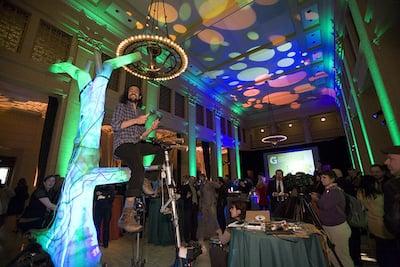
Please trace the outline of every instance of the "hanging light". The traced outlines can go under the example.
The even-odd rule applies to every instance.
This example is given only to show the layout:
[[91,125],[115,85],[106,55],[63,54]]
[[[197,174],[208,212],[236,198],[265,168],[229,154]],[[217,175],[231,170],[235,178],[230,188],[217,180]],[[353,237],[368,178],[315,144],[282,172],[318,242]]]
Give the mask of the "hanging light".
[[[170,38],[168,31],[167,18],[165,10],[165,0],[162,3],[151,0],[146,18],[145,29],[144,34],[137,35],[128,37],[119,44],[116,51],[117,56],[138,52],[142,54],[142,60],[123,67],[126,71],[142,79],[156,80],[160,81],[173,79],[177,77],[185,71],[188,65],[188,58],[184,50]],[[163,15],[164,21],[163,23],[158,20],[159,15]]]
[[[278,124],[276,123],[272,108],[270,108],[271,118],[272,123],[271,124],[271,129],[269,135],[261,139],[261,142],[268,144],[272,144],[274,146],[278,145],[278,144],[287,140],[288,138],[287,136],[280,133],[279,134],[280,130]],[[271,103],[271,102],[268,94],[268,107],[270,107]]]

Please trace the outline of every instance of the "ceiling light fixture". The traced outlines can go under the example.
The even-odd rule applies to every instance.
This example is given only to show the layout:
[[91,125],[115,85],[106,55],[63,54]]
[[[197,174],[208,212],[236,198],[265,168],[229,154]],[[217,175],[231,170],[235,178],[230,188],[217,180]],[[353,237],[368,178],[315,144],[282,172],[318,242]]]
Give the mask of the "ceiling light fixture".
[[264,133],[265,131],[262,127],[260,130],[261,133]]
[[289,123],[288,126],[290,128],[294,125],[291,123]]
[[[275,146],[281,142],[283,142],[287,140],[288,138],[287,136],[280,133],[279,132],[280,130],[278,125],[275,120],[272,107],[270,110],[272,121],[271,125],[270,134],[267,136],[261,139],[261,142],[269,144],[271,144],[274,146]],[[269,106],[270,108],[271,102],[269,98],[270,98],[270,94],[268,94],[268,104],[267,110]]]
[[325,117],[321,117],[320,121],[321,119],[321,122],[325,122],[326,120],[326,118]]
[[[177,77],[185,71],[188,65],[188,58],[184,50],[176,43],[171,38],[168,31],[167,16],[165,10],[165,0],[158,2],[151,0],[146,18],[146,26],[144,34],[128,37],[119,44],[116,51],[116,55],[120,56],[136,52],[141,52],[143,60],[123,66],[126,71],[142,79],[156,80],[160,81],[173,79]],[[163,23],[157,18],[164,18]]]

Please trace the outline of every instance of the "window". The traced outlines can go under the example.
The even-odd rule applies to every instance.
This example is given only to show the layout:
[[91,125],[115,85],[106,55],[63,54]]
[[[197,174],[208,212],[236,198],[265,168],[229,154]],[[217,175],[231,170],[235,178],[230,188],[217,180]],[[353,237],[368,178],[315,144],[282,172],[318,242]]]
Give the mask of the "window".
[[184,119],[185,117],[185,97],[180,94],[176,92],[175,93],[175,115]]
[[196,104],[196,120],[197,124],[204,126],[204,107],[198,104]]
[[232,124],[230,120],[227,120],[227,133],[229,137],[232,137]]
[[213,112],[211,110],[207,109],[206,110],[206,118],[207,128],[212,129],[214,129],[213,116]]
[[163,85],[160,85],[159,96],[159,109],[170,113],[171,111],[171,89]]
[[226,135],[226,122],[225,118],[221,117],[220,121],[221,125],[221,133],[224,135]]
[[64,61],[68,59],[69,52],[72,40],[72,37],[65,33],[61,30],[50,24],[46,22],[41,20],[40,25],[35,37],[33,48],[32,52],[31,57],[33,61],[43,63],[52,64],[59,60]]
[[6,1],[0,1],[0,47],[13,52],[19,52],[21,48],[23,41],[24,34],[26,30],[30,16],[31,15],[18,7],[13,5]]
[[[111,75],[109,81],[107,85],[107,88],[112,90],[118,92],[119,76],[120,73],[119,70],[114,70]],[[106,54],[102,53],[102,60],[103,62],[109,59],[111,59],[111,56],[109,56]]]

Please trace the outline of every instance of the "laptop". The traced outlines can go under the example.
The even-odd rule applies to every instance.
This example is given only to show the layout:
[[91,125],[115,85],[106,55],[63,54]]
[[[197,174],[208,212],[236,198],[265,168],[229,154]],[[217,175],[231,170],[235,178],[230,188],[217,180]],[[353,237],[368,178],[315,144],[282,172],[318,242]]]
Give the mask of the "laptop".
[[248,223],[266,223],[270,222],[270,212],[267,210],[247,210],[246,213],[245,221]]

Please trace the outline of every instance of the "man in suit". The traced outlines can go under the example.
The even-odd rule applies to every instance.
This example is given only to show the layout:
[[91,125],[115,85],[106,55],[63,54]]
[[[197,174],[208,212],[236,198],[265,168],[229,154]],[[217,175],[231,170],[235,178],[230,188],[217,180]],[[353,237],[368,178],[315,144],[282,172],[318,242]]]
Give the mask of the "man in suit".
[[270,197],[271,201],[271,212],[274,213],[277,209],[278,207],[283,205],[286,201],[289,195],[288,192],[289,192],[286,184],[284,180],[283,170],[278,169],[275,173],[275,178],[270,184],[268,187],[268,193]]

